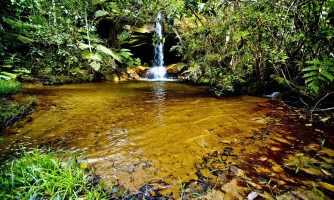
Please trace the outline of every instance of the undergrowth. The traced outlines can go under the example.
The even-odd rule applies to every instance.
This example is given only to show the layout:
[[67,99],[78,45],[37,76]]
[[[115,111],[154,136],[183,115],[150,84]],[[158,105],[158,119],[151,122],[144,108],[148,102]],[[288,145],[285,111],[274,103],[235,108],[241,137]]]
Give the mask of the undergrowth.
[[7,81],[0,79],[0,96],[6,96],[11,95],[17,93],[22,90],[22,86],[20,82]]
[[75,156],[60,156],[49,150],[42,149],[37,149],[29,153],[23,150],[23,155],[19,158],[15,158],[11,161],[5,162],[0,171],[0,199],[105,199],[108,195],[107,191],[103,189],[104,185],[97,180],[95,175],[79,165]]

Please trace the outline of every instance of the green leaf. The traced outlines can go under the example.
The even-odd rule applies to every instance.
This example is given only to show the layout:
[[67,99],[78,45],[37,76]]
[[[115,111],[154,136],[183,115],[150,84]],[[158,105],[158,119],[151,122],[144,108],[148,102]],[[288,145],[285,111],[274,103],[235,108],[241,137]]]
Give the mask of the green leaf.
[[96,18],[105,16],[109,14],[109,12],[102,10],[97,10],[94,14],[94,15]]
[[13,37],[19,40],[23,43],[30,43],[34,42],[34,40],[25,36],[17,34],[7,33],[8,35]]
[[306,85],[307,84],[310,82],[314,81],[318,79],[318,77],[314,76],[313,77],[307,78],[305,81]]
[[10,76],[0,75],[0,78],[7,80],[10,80],[12,78],[8,77]]
[[295,173],[297,174],[300,168],[303,167],[303,164],[301,164],[297,166]]
[[16,69],[12,71],[19,73],[23,73],[30,74],[31,72],[32,71],[25,68],[21,68],[23,69]]
[[119,62],[121,63],[123,62],[122,57],[116,54],[110,49],[102,45],[97,45],[96,49],[99,51],[101,51],[103,53],[107,54],[111,56]]
[[315,66],[310,66],[312,67],[308,67],[301,70],[304,72],[307,71],[319,71],[319,67]]
[[78,47],[82,50],[88,49],[93,47],[92,46],[87,44],[82,43],[78,43]]
[[322,149],[325,143],[325,138],[321,143],[320,151]]
[[303,75],[304,78],[306,78],[314,76],[318,76],[318,72],[313,72],[315,71],[308,73]]
[[6,72],[2,71],[4,72],[1,72],[1,74],[5,75],[11,78],[11,79],[15,79],[17,76],[17,75],[12,73]]
[[323,71],[320,72],[320,76],[321,75],[325,77],[332,82],[334,79],[333,75],[329,73],[328,72],[323,70]]
[[88,59],[96,61],[101,61],[102,60],[100,56],[96,54],[92,53],[86,53],[81,56],[85,59]]
[[313,82],[308,85],[315,93],[318,93],[319,87],[320,86],[318,86]]
[[130,51],[129,49],[121,49],[119,53],[116,54],[120,56],[121,56],[126,59],[127,59],[131,56],[133,55]]
[[13,26],[19,27],[20,28],[24,28],[29,29],[27,28],[34,29],[40,29],[44,26],[40,25],[36,25],[23,22],[20,20],[15,20],[7,18],[4,18],[3,21]]
[[178,63],[177,66],[178,71],[181,71],[185,66],[186,68],[186,64],[184,63]]
[[306,61],[307,64],[314,64],[319,65],[322,63],[318,60],[313,60],[311,61]]
[[90,63],[90,65],[95,71],[99,71],[100,69],[100,63],[96,61],[94,61]]

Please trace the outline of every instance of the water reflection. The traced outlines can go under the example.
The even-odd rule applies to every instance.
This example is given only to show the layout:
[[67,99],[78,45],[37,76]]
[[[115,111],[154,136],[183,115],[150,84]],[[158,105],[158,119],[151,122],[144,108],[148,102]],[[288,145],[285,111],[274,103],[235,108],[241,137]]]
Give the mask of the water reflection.
[[154,103],[154,107],[157,113],[156,112],[156,117],[157,119],[163,127],[165,125],[164,120],[164,113],[166,108],[165,101],[167,92],[167,88],[164,82],[159,82],[152,87],[152,91]]

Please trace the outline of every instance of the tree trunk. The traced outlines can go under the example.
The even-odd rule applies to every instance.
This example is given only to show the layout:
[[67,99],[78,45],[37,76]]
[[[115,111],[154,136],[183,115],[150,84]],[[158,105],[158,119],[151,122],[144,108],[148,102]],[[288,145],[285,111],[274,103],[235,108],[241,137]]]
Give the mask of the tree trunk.
[[117,44],[116,30],[116,26],[114,22],[112,21],[110,21],[110,26],[108,38],[108,42],[111,48],[115,48]]

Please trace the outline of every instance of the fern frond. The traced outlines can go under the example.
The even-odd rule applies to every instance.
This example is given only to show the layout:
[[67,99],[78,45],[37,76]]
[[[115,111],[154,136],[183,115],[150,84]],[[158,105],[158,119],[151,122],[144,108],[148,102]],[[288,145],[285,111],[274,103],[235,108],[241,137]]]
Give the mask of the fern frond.
[[303,72],[310,71],[319,71],[319,68],[316,66],[312,66],[302,69]]
[[116,60],[121,63],[123,62],[123,61],[122,57],[116,54],[110,49],[102,45],[97,45],[96,49],[99,51],[100,51],[105,54],[107,54],[111,56]]
[[313,76],[317,76],[318,74],[318,72],[315,72],[313,71],[309,73],[303,75],[304,78],[312,77]]
[[90,63],[90,65],[95,71],[99,71],[101,66],[100,67],[100,63],[96,61],[94,61]]
[[326,71],[322,71],[321,70],[320,75],[326,78],[330,81],[332,82],[334,79],[333,75]]

